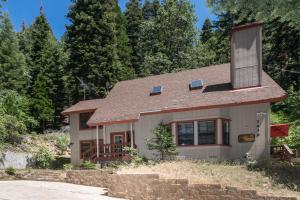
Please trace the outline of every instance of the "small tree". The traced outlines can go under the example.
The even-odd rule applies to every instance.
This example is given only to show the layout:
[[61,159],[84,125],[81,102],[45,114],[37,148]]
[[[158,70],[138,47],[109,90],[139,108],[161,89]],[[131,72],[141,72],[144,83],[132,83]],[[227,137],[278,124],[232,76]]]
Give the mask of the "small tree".
[[160,156],[160,157],[163,161],[167,156],[175,155],[177,154],[176,150],[176,146],[173,142],[173,138],[171,133],[166,126],[162,123],[160,123],[159,126],[154,129],[153,132],[155,136],[155,138],[145,140],[149,150],[155,150],[159,152]]

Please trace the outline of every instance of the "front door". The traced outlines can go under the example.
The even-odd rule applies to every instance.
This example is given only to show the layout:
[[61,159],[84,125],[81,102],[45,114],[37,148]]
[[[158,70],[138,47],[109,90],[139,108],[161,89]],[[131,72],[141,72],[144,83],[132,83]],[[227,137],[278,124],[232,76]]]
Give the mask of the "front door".
[[116,152],[122,152],[122,149],[125,145],[125,132],[122,132],[118,133],[111,133],[111,143],[113,146],[113,151]]

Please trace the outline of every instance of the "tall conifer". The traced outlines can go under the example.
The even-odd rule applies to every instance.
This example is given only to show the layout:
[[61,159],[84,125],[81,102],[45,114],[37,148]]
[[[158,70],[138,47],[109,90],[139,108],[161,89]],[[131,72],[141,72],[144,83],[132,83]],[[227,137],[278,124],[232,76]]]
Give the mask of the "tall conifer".
[[0,20],[0,90],[7,89],[15,90],[22,94],[26,93],[26,89],[29,79],[28,69],[26,64],[24,55],[20,51],[17,37],[13,30],[12,25],[7,15],[4,15]]

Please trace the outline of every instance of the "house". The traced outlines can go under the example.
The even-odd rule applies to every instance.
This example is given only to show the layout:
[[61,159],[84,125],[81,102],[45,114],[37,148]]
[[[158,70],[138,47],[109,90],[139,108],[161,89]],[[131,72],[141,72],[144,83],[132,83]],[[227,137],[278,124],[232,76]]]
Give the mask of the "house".
[[69,115],[71,131],[71,160],[73,164],[79,164],[84,159],[91,159],[95,161],[101,161],[117,159],[122,159],[124,155],[122,149],[125,145],[137,148],[140,153],[149,158],[154,158],[154,152],[148,150],[145,144],[145,139],[153,137],[152,130],[162,122],[169,126],[172,133],[174,142],[177,146],[178,155],[185,158],[202,159],[219,159],[223,160],[242,159],[246,154],[250,155],[255,159],[261,159],[268,158],[270,153],[270,130],[269,125],[270,103],[281,101],[287,97],[286,92],[262,70],[262,23],[253,23],[236,27],[232,30],[231,43],[231,63],[142,78],[117,83],[105,99],[99,99],[82,101],[64,111],[63,115]]

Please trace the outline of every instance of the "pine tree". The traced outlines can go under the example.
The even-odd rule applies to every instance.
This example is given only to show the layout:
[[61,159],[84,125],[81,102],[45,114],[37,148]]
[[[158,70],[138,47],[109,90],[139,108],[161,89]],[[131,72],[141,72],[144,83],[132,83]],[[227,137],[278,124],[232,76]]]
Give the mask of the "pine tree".
[[212,36],[213,32],[212,34],[212,25],[210,19],[206,18],[202,27],[201,33],[200,35],[202,43],[204,43],[208,41]]
[[30,67],[30,72],[31,80],[28,94],[32,99],[32,113],[41,126],[37,128],[39,131],[49,127],[58,129],[62,121],[61,112],[67,103],[67,99],[65,83],[65,73],[64,68],[66,64],[66,56],[59,44],[55,38],[44,14],[41,12],[40,16],[38,16],[34,22],[29,28],[22,31],[19,35],[22,50],[26,56],[27,63]]
[[126,19],[124,15],[121,11],[120,7],[117,4],[116,9],[116,11],[115,11],[117,15],[116,17],[117,41],[117,46],[118,54],[121,64],[127,68],[128,68],[128,74],[123,76],[125,76],[125,79],[130,79],[134,77],[135,76],[135,72],[131,64],[131,58],[132,50],[129,44],[129,41],[126,29]]
[[12,25],[7,15],[4,15],[4,17],[0,19],[0,90],[6,89],[15,90],[21,94],[25,94],[26,92],[25,90],[27,86],[29,77],[28,73],[28,69],[26,64],[24,55],[20,51],[17,37],[13,30]]
[[70,19],[71,23],[67,28],[66,42],[69,53],[69,61],[67,69],[71,72],[73,101],[83,100],[83,95],[80,91],[80,83],[76,78],[81,78],[85,83],[89,85],[90,90],[87,93],[87,98],[104,97],[112,86],[119,80],[127,79],[129,69],[120,62],[120,52],[118,49],[117,12],[116,14],[117,0],[105,0],[101,1],[87,0],[76,0],[71,7],[67,16]]
[[166,68],[163,72],[170,72],[188,68],[193,68],[190,65],[192,57],[191,58],[194,43],[196,38],[196,32],[195,27],[196,19],[193,7],[187,0],[165,0],[159,10],[158,15],[156,19],[156,28],[159,31],[158,36],[163,48],[161,53],[165,54],[168,59],[172,64],[170,68]]
[[126,8],[125,14],[126,20],[126,27],[130,45],[132,50],[132,56],[131,60],[132,66],[135,70],[136,73],[139,74],[141,73],[141,53],[139,47],[138,47],[140,39],[140,26],[142,22],[142,9],[140,4],[140,0],[131,0],[127,3]]
[[158,0],[154,0],[151,2],[150,0],[146,0],[144,4],[142,9],[143,15],[144,20],[149,20],[157,17],[159,8],[160,6],[160,1]]

